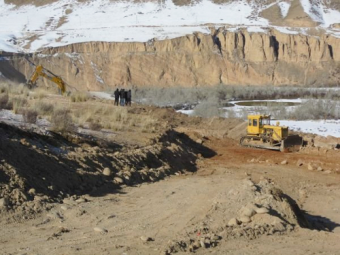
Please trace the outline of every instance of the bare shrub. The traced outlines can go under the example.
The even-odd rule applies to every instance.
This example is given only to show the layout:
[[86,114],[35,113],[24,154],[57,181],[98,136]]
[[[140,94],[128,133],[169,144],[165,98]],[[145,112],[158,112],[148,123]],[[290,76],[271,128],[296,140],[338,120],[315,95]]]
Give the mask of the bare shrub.
[[29,91],[28,87],[24,84],[19,84],[11,82],[7,84],[8,88],[8,92],[9,94],[18,95],[22,95],[27,96],[29,95]]
[[202,102],[195,107],[194,111],[194,115],[206,118],[221,116],[221,111],[219,108],[219,104],[216,102]]
[[290,113],[290,117],[298,120],[315,119],[336,119],[340,117],[339,114],[339,109],[340,105],[338,101],[326,100],[309,100],[300,105],[300,106],[296,107],[296,109]]
[[90,122],[97,116],[97,119],[100,119],[103,114],[102,115],[103,109],[104,107],[100,105],[95,105],[89,104],[77,110],[73,113],[73,117],[74,116],[76,121],[78,124],[83,126],[85,123]]
[[102,125],[101,124],[97,122],[91,121],[89,124],[89,128],[92,130],[98,131],[102,129]]
[[229,109],[225,111],[225,116],[228,118],[236,118],[236,113],[231,109],[230,111]]
[[4,95],[0,95],[0,109],[11,109],[12,107],[12,105],[10,101],[9,102],[9,98],[8,94],[2,94]]
[[33,98],[34,97],[36,99],[42,99],[46,97],[47,95],[47,91],[45,89],[41,88],[38,88],[34,90]]
[[19,96],[11,98],[12,108],[12,109],[15,114],[19,113],[20,110],[24,107],[26,107],[28,102],[26,98],[22,96]]
[[9,91],[9,87],[8,84],[3,84],[5,83],[1,84],[0,85],[0,93],[6,93],[6,95]]
[[75,127],[73,123],[72,118],[68,109],[62,108],[57,108],[59,109],[55,109],[51,117],[51,119],[52,129],[57,132],[65,133],[67,132],[71,132],[75,131]]
[[[232,100],[251,100],[255,99],[259,100],[283,98],[287,99],[292,98],[304,98],[308,97],[313,98],[327,98],[327,89],[321,89],[300,87],[284,86],[275,87],[273,86],[229,86],[221,84],[220,85],[209,87],[206,86],[189,88],[183,87],[159,88],[150,87],[148,88],[134,88],[132,92],[133,92],[134,101],[144,104],[150,104],[160,106],[171,106],[180,109],[182,105],[195,105],[199,102],[209,101],[212,102],[214,101],[220,104]],[[331,91],[333,99],[340,98],[340,91],[333,90]]]
[[89,93],[85,92],[73,92],[70,96],[71,103],[72,102],[85,102],[89,100],[91,96],[90,95]]
[[142,130],[142,132],[147,133],[154,133],[156,131],[157,127],[157,121],[151,117],[150,116],[146,116],[140,119],[141,122],[140,123]]
[[36,123],[38,114],[35,110],[27,109],[23,111],[23,118],[26,123],[32,123],[32,124]]
[[24,84],[20,84],[16,87],[15,91],[16,93],[27,96],[29,95],[29,88]]
[[[128,118],[128,113],[126,108],[121,108],[121,107],[119,108],[115,107],[111,110],[113,110],[112,113],[111,113],[114,120],[115,121],[121,122],[125,122]],[[108,110],[107,108],[106,110]]]
[[54,106],[53,104],[41,101],[36,101],[38,102],[35,102],[33,107],[39,114],[40,115],[48,115],[48,116],[52,115],[54,110]]

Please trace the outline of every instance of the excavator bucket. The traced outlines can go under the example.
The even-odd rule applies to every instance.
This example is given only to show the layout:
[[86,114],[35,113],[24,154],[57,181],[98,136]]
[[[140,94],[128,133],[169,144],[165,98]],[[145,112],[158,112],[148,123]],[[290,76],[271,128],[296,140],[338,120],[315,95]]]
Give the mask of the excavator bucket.
[[285,152],[295,152],[300,150],[303,144],[303,139],[301,136],[297,135],[290,135],[284,140],[283,140],[280,147],[280,151]]

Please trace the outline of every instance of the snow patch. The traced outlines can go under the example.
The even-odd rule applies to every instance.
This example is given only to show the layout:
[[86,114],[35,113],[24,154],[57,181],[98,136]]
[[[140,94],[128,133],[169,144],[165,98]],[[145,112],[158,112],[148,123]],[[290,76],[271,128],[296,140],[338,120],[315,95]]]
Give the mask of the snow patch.
[[280,120],[280,125],[288,126],[291,130],[307,133],[317,134],[318,135],[323,136],[327,136],[340,137],[340,120],[320,120],[316,121],[310,120],[304,121],[284,120]]
[[90,91],[89,93],[94,96],[99,98],[104,99],[114,100],[114,96],[113,98],[112,95],[106,92],[96,91]]
[[281,2],[279,3],[278,4],[279,8],[280,7],[282,17],[285,18],[287,15],[289,11],[291,4],[286,2]]

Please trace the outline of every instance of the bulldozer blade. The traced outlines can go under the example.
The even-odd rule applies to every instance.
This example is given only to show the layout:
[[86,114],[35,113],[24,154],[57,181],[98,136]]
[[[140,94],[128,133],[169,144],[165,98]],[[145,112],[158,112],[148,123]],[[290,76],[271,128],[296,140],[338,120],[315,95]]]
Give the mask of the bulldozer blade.
[[289,135],[286,139],[282,141],[281,145],[280,150],[284,152],[295,152],[300,150],[303,144],[303,139],[301,136],[297,135]]

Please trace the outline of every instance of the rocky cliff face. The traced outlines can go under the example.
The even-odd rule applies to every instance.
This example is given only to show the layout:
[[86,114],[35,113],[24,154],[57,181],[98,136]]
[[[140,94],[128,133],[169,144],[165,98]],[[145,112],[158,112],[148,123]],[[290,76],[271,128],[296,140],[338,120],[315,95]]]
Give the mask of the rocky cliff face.
[[[325,35],[318,37],[296,34],[285,34],[272,29],[266,33],[250,33],[245,30],[233,32],[220,29],[209,34],[195,34],[170,40],[157,41],[151,40],[145,43],[110,43],[98,42],[75,44],[59,48],[49,48],[33,57],[33,61],[37,64],[41,64],[52,72],[61,76],[70,85],[82,90],[101,90],[123,85],[127,87],[136,86],[194,86],[224,84],[231,85],[333,85],[339,82],[338,74],[340,67],[340,39]],[[28,77],[33,70],[24,60],[13,60],[12,66]]]

